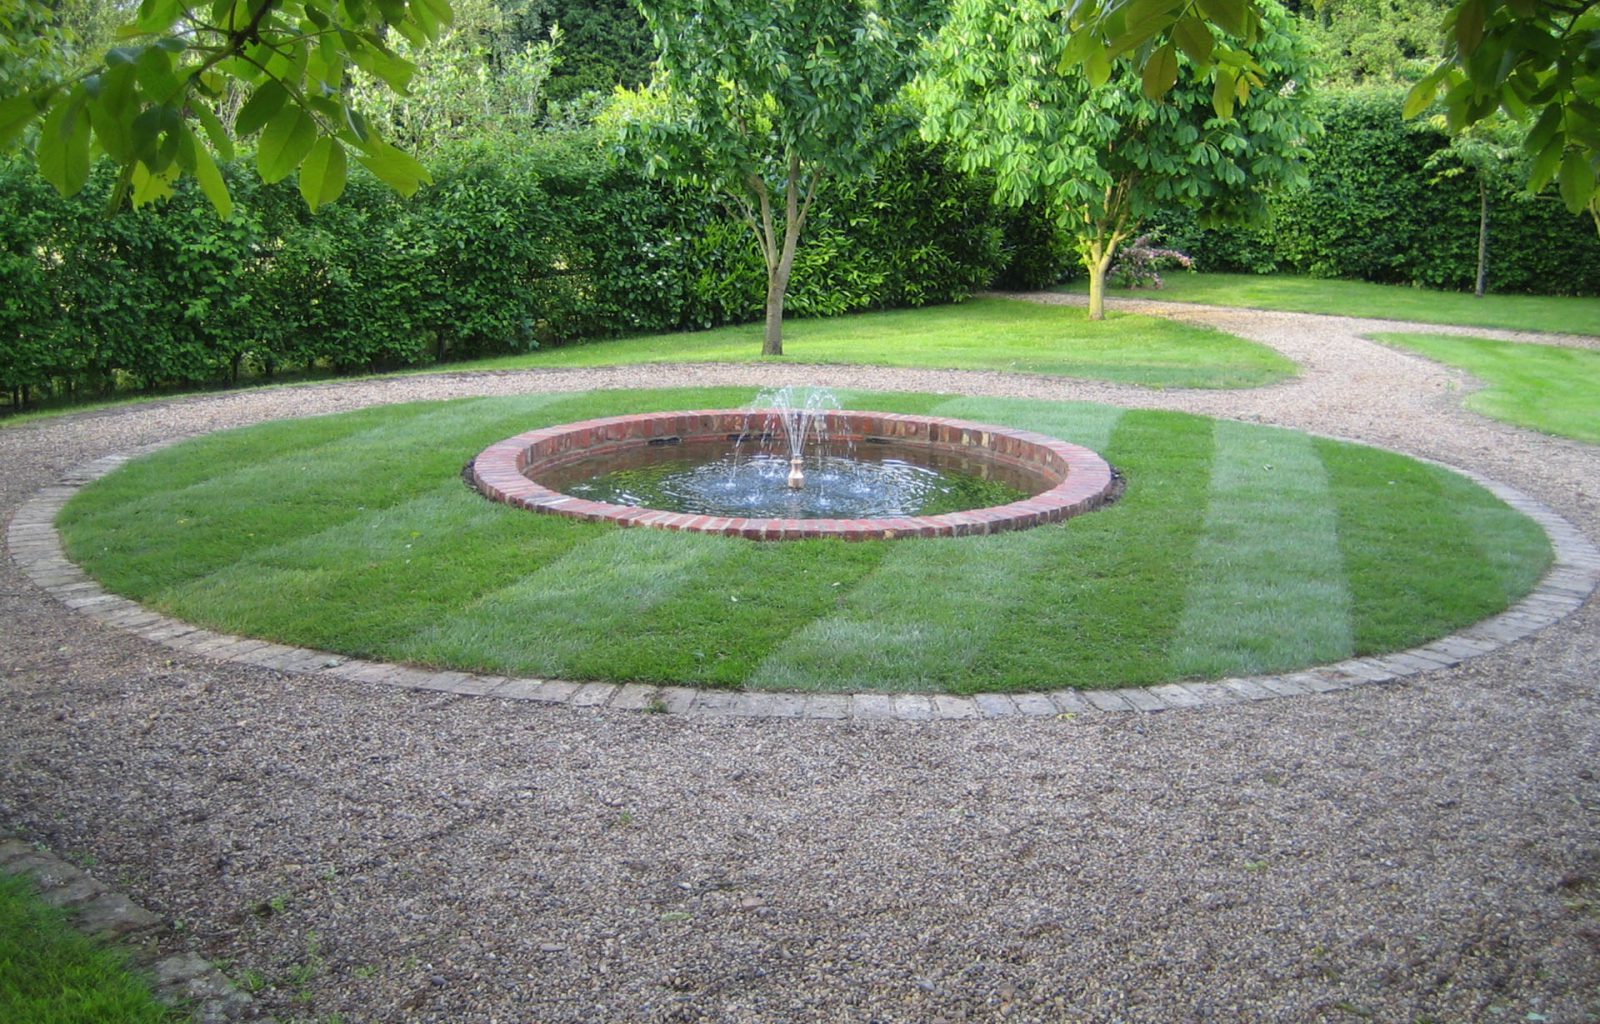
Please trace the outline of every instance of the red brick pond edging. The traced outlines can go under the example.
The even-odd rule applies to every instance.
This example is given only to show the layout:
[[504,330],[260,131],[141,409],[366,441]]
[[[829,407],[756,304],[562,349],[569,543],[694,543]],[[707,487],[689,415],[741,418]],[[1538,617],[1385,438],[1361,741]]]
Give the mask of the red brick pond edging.
[[856,540],[965,536],[1028,528],[1059,521],[1099,508],[1113,496],[1117,480],[1109,465],[1094,451],[1037,433],[948,418],[834,410],[825,415],[828,437],[853,443],[891,441],[980,459],[1030,471],[1049,485],[1038,494],[1006,505],[928,516],[870,519],[741,518],[685,514],[587,500],[561,493],[538,482],[544,474],[581,459],[617,454],[651,444],[733,441],[752,433],[751,424],[761,422],[766,410],[685,411],[608,417],[530,431],[489,446],[474,459],[469,475],[476,489],[493,500],[536,511],[593,521],[769,540],[828,538]]

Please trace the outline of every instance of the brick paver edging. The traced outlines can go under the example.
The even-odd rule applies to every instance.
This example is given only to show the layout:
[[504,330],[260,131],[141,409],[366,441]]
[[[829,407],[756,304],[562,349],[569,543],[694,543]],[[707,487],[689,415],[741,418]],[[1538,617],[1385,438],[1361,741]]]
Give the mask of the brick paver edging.
[[185,1008],[199,1024],[219,1024],[244,1018],[253,1001],[211,963],[193,951],[163,954],[156,939],[170,929],[161,918],[108,887],[88,873],[45,850],[16,837],[0,834],[0,871],[30,878],[44,902],[64,910],[75,929],[127,951],[130,967],[148,977],[155,995],[165,1003]]
[[1057,522],[1101,507],[1112,495],[1116,481],[1109,465],[1092,450],[1033,432],[949,418],[851,411],[826,412],[827,437],[856,444],[888,441],[976,457],[1022,469],[1045,484],[1036,495],[1005,505],[929,516],[839,519],[747,518],[686,514],[587,500],[561,493],[539,482],[542,475],[576,462],[651,446],[734,441],[761,434],[767,421],[782,414],[778,409],[682,411],[607,417],[533,430],[490,445],[474,459],[470,475],[474,486],[488,498],[533,511],[630,526],[708,533],[762,541],[832,538],[852,540],[946,537],[993,533]]
[[1498,649],[1553,624],[1580,607],[1600,583],[1600,550],[1574,525],[1542,503],[1510,487],[1457,467],[1447,467],[1473,480],[1542,526],[1555,552],[1554,563],[1533,591],[1510,609],[1429,644],[1379,657],[1354,658],[1293,673],[1107,690],[1059,690],[1047,693],[954,695],[898,694],[807,694],[736,692],[635,684],[587,683],[430,670],[365,660],[210,631],[159,614],[104,590],[65,555],[53,522],[75,491],[133,458],[165,446],[160,444],[87,462],[56,485],[41,490],[15,513],[7,534],[7,548],[30,578],[62,603],[94,619],[188,654],[289,672],[329,675],[382,685],[570,705],[715,716],[898,720],[961,719],[1199,708],[1349,689],[1441,669]]

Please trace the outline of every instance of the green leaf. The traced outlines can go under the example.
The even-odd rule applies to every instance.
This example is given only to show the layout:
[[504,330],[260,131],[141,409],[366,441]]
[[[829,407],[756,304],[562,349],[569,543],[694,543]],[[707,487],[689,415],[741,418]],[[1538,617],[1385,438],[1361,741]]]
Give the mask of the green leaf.
[[192,151],[193,173],[202,191],[211,203],[220,219],[225,220],[232,218],[233,204],[226,184],[210,152],[194,136],[192,132],[187,132],[187,148]]
[[421,184],[431,180],[425,168],[412,157],[375,136],[370,136],[364,147],[364,152],[358,155],[358,160],[383,181],[406,197],[414,194]]
[[140,6],[135,26],[139,34],[151,34],[163,32],[174,24],[182,10],[181,0],[143,0]]
[[235,120],[235,131],[240,138],[248,137],[269,121],[283,106],[288,97],[287,90],[275,79],[267,79],[258,86],[241,108]]
[[1189,15],[1175,24],[1173,31],[1173,38],[1187,56],[1198,66],[1203,68],[1210,63],[1215,41],[1210,29],[1201,19]]
[[335,139],[324,137],[319,138],[299,170],[299,189],[312,212],[316,212],[320,207],[337,199],[343,192],[346,180],[347,166],[344,148]]
[[1217,25],[1230,35],[1242,37],[1246,35],[1249,21],[1249,13],[1246,0],[1196,0],[1196,6],[1204,19]]
[[1157,49],[1146,63],[1143,74],[1143,86],[1145,94],[1153,100],[1159,100],[1176,85],[1178,71],[1177,54],[1173,44],[1169,43]]
[[1570,212],[1577,213],[1586,208],[1595,193],[1595,174],[1587,155],[1578,149],[1569,149],[1561,161],[1558,183],[1561,196]]
[[155,172],[142,162],[134,165],[131,176],[133,188],[132,200],[136,208],[171,196],[173,192],[172,183],[178,173],[176,165],[160,172]]
[[1430,74],[1417,82],[1407,93],[1402,109],[1402,116],[1407,119],[1414,118],[1428,109],[1434,101],[1440,82],[1438,74]]
[[1212,101],[1213,108],[1219,117],[1231,118],[1234,110],[1235,100],[1236,76],[1231,70],[1219,67],[1215,74]]
[[1085,74],[1090,85],[1097,88],[1104,85],[1109,81],[1111,72],[1111,60],[1108,53],[1104,50],[1096,50],[1087,57],[1084,64]]
[[1483,39],[1487,8],[1486,0],[1466,0],[1455,10],[1455,33],[1461,55],[1467,58],[1474,53]]
[[235,155],[234,144],[220,120],[210,106],[204,103],[195,103],[192,108],[218,155],[225,161],[231,161]]
[[39,110],[34,98],[30,96],[16,96],[0,101],[0,150],[6,149],[18,139],[30,124],[37,118]]
[[1565,148],[1565,138],[1560,134],[1549,140],[1537,153],[1530,166],[1529,173],[1529,191],[1537,192],[1543,189],[1555,176],[1560,165]]
[[290,104],[278,112],[263,130],[257,153],[258,170],[263,181],[270,184],[282,179],[295,170],[306,157],[316,140],[317,134],[315,123],[309,114],[296,104]]
[[349,54],[358,67],[381,80],[397,93],[405,94],[416,68],[409,62],[387,51],[376,37],[360,36],[347,32],[342,34]]
[[37,162],[41,174],[63,196],[75,195],[87,182],[90,170],[89,151],[90,123],[79,96],[73,95],[58,100],[48,114],[42,126],[37,149]]

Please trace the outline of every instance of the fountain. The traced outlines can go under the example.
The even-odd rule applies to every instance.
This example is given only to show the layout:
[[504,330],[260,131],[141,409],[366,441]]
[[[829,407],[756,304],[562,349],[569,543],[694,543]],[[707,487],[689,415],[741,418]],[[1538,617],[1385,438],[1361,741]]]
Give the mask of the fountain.
[[1114,495],[1118,482],[1105,462],[1092,451],[1038,434],[944,418],[845,411],[831,391],[785,388],[760,394],[752,409],[683,412],[614,417],[537,430],[491,445],[473,461],[468,478],[487,497],[537,511],[628,525],[715,533],[765,540],[829,537],[860,539],[965,535],[1031,527],[1097,508]]
[[790,489],[804,488],[804,449],[807,437],[814,435],[818,445],[826,444],[825,415],[819,419],[819,414],[827,410],[839,411],[841,407],[834,393],[830,389],[810,388],[799,391],[790,385],[776,390],[760,393],[752,404],[756,410],[766,410],[765,436],[773,436],[772,426],[777,425],[789,452],[789,471],[785,482]]

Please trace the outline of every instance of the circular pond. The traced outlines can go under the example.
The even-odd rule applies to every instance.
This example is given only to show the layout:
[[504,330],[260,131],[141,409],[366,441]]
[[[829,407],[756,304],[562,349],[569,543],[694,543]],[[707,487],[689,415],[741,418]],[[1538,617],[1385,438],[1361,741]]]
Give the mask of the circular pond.
[[942,417],[831,411],[817,421],[822,442],[791,459],[770,450],[769,411],[742,409],[613,416],[527,432],[489,446],[473,462],[469,476],[479,491],[492,499],[538,511],[588,520],[772,540],[830,537],[857,540],[985,534],[1055,522],[1102,506],[1113,494],[1118,481],[1105,460],[1091,450],[1036,433]]

